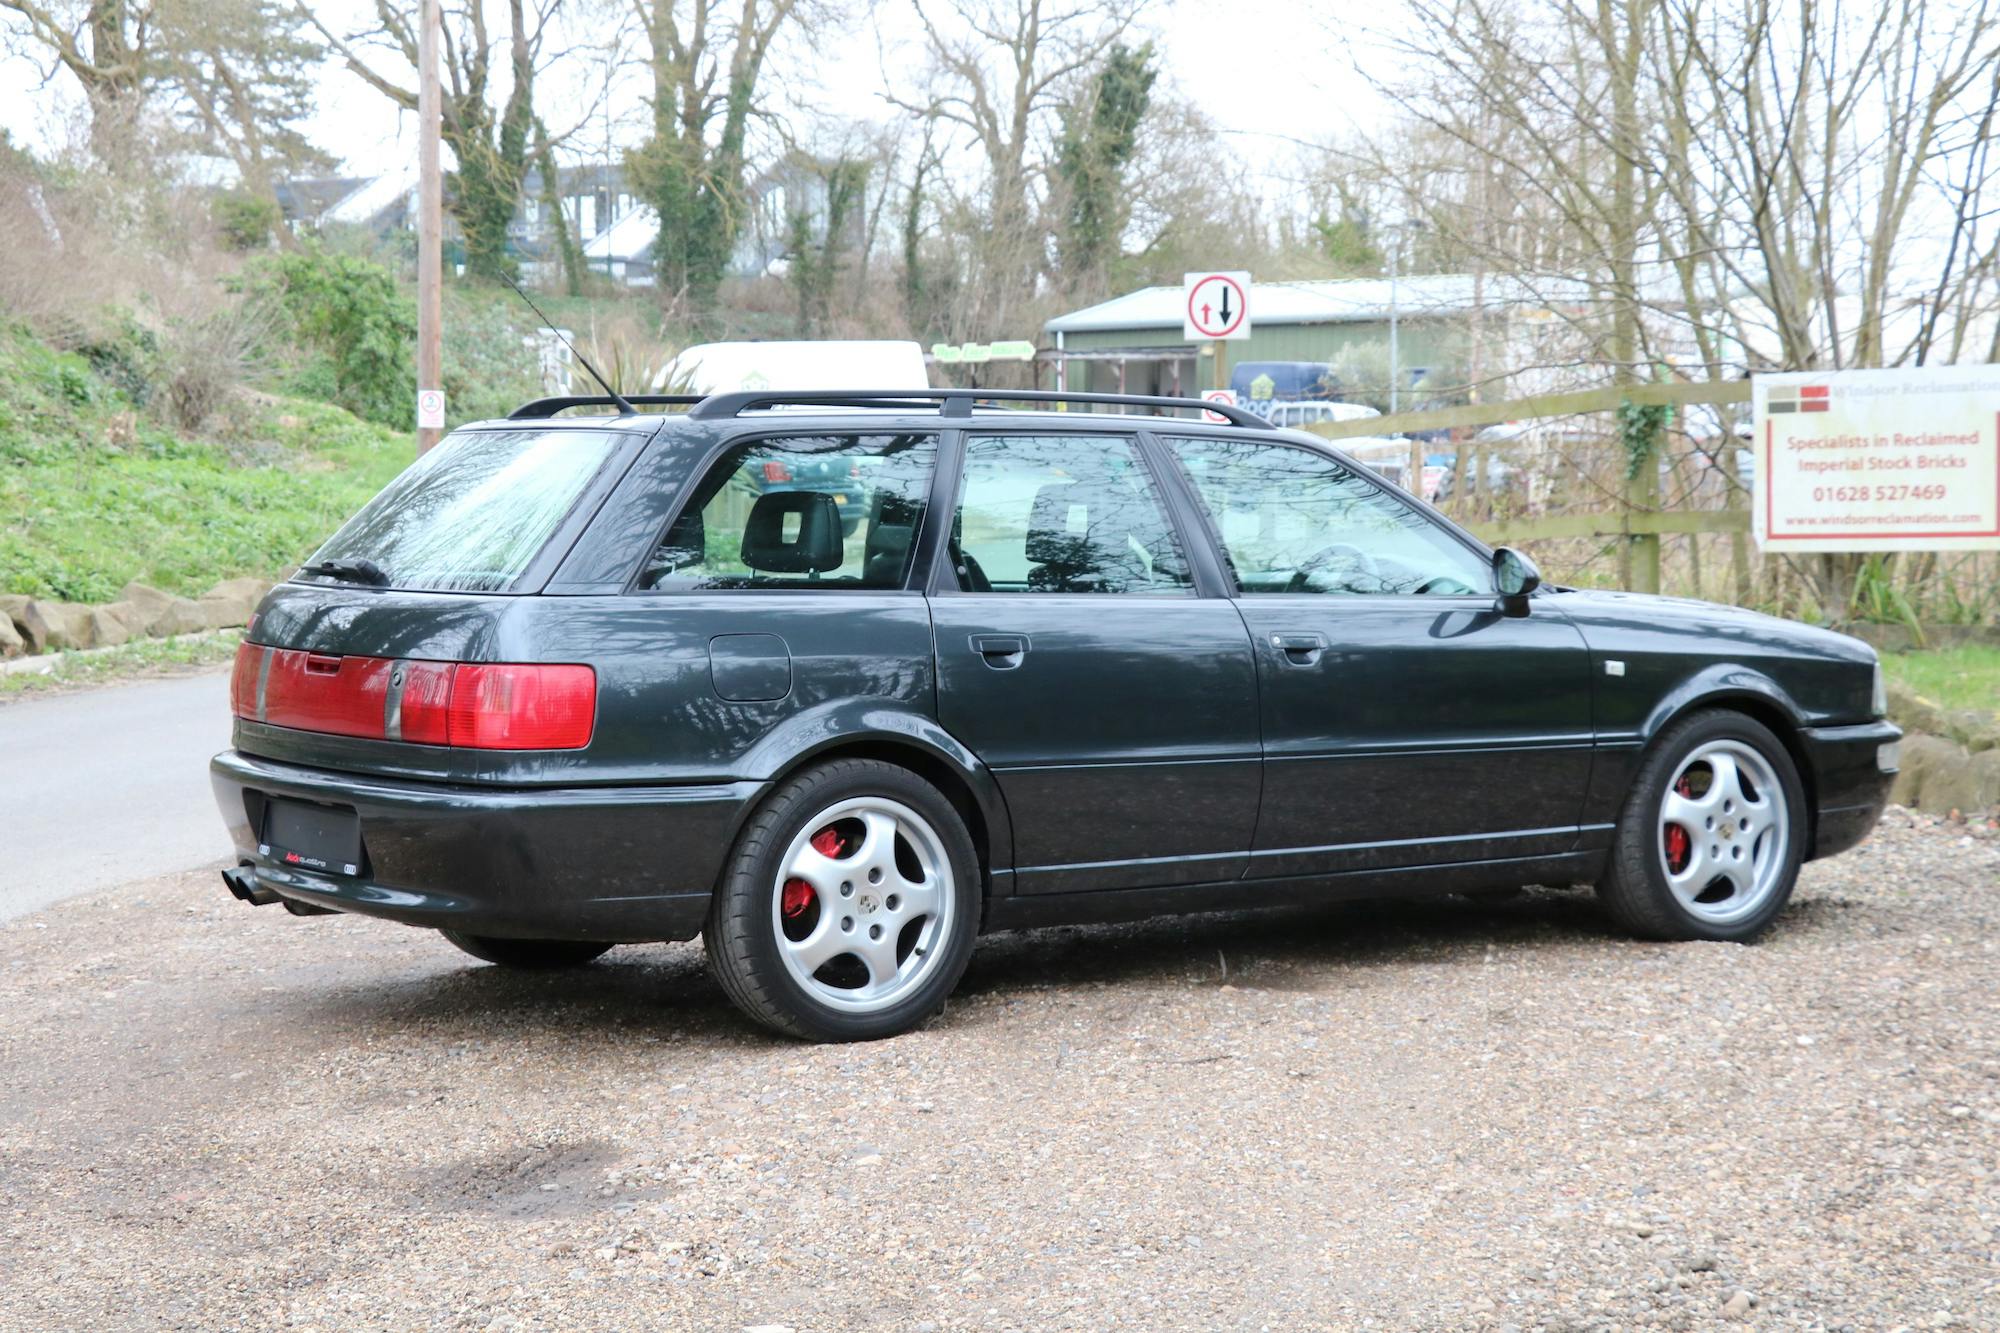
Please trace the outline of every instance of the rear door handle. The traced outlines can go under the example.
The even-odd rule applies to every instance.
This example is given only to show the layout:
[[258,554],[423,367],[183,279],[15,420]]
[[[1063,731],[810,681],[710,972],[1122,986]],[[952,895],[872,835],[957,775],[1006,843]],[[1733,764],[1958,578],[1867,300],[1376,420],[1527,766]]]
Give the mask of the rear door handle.
[[1316,632],[1279,632],[1271,634],[1271,641],[1288,664],[1299,666],[1308,666],[1316,664],[1327,645],[1326,637]]
[[970,643],[974,650],[980,654],[988,667],[999,670],[1013,669],[1020,665],[1030,645],[1026,636],[1010,634],[982,634],[971,636]]

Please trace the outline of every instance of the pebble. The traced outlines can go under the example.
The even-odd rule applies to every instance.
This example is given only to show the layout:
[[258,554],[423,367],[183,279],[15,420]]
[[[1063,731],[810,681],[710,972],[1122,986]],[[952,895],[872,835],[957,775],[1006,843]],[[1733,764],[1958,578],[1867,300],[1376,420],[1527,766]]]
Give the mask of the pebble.
[[1806,866],[1800,895],[1758,947],[1638,944],[1610,932],[1588,894],[1533,889],[1499,913],[1447,898],[984,936],[946,1013],[916,1034],[860,1046],[812,1047],[774,1040],[740,1018],[706,975],[698,944],[623,947],[577,974],[516,976],[473,964],[430,934],[351,917],[297,918],[214,903],[213,872],[163,878],[56,907],[0,937],[0,1328],[152,1327],[443,1330],[642,1327],[811,1332],[868,1326],[1028,1333],[1063,1328],[1644,1329],[1978,1327],[2000,1291],[1977,1276],[1996,1242],[1991,1211],[2000,1129],[1991,1062],[2000,1050],[2000,955],[1991,915],[2000,837],[1966,848],[1923,817],[1896,811],[1865,850]]

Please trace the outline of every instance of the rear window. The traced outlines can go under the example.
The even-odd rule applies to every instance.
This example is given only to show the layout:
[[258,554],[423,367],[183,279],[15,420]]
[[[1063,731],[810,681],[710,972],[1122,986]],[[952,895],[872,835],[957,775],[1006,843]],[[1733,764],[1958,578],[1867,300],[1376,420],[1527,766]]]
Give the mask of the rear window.
[[616,447],[618,433],[573,429],[463,431],[447,437],[396,478],[320,548],[308,562],[368,560],[385,572],[387,587],[425,591],[505,591],[521,576]]

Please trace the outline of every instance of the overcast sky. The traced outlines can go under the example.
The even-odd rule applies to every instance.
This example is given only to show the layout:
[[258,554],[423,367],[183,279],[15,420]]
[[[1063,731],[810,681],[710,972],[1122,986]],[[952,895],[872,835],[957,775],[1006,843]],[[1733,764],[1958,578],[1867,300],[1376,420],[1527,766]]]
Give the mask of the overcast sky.
[[[1348,41],[1327,7],[1303,6],[1295,0],[1176,0],[1153,8],[1147,26],[1159,47],[1166,79],[1227,134],[1240,168],[1283,171],[1295,141],[1321,139],[1372,113],[1376,103],[1353,73]],[[906,4],[860,7],[849,27],[809,52],[781,52],[777,67],[794,103],[792,118],[888,120],[897,115],[881,98],[892,81],[908,96],[916,93],[914,21]],[[308,126],[311,136],[354,174],[374,174],[414,158],[414,116],[400,116],[387,100],[339,66],[330,66],[322,80],[319,111]],[[33,66],[15,59],[0,80],[0,120],[18,141],[46,151],[75,109],[75,85],[63,74],[42,85]],[[538,96],[552,130],[586,118],[596,97],[594,87],[550,82]],[[629,142],[643,132],[637,116],[642,86],[634,72],[613,97],[613,140]],[[373,7],[359,0],[337,0],[317,7],[336,30],[346,30]],[[600,151],[605,135],[600,118],[575,145]]]

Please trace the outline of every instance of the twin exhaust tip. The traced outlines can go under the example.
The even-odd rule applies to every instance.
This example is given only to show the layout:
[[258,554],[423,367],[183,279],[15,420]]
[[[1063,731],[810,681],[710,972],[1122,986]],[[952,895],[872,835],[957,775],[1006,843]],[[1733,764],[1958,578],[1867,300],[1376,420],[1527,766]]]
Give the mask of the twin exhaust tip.
[[286,899],[260,884],[252,861],[244,861],[237,866],[221,870],[222,879],[232,895],[240,901],[253,906],[261,906],[282,903],[289,912],[296,916],[327,915],[336,914],[332,909]]
[[278,894],[259,885],[252,863],[245,861],[234,867],[224,869],[221,873],[225,885],[238,900],[253,906],[269,905],[281,901]]

